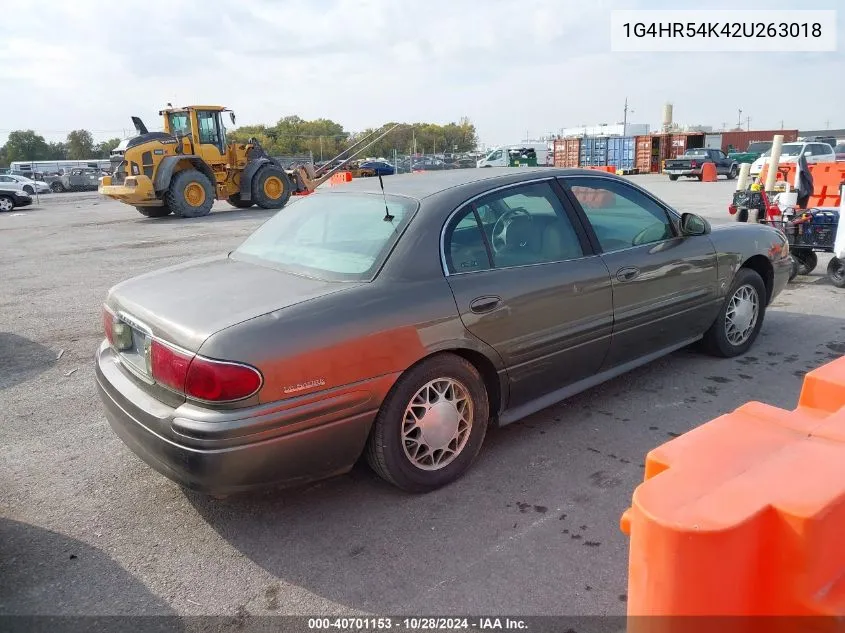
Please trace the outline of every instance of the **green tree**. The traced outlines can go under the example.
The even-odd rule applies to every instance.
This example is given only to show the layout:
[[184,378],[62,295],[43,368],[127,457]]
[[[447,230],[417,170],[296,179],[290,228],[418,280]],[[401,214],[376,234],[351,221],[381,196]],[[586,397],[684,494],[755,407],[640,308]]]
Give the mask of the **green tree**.
[[48,145],[48,153],[47,160],[63,160],[67,159],[67,146],[62,142],[50,142]]
[[120,138],[112,138],[98,143],[94,148],[94,156],[98,158],[108,159],[112,150],[120,144],[121,140]]
[[92,158],[95,153],[93,135],[88,131],[80,128],[69,133],[67,137],[67,153],[68,159],[74,160],[87,159]]
[[32,130],[17,130],[10,133],[6,143],[3,147],[6,162],[33,160],[44,160],[48,158],[49,150],[49,146],[43,137],[37,134]]

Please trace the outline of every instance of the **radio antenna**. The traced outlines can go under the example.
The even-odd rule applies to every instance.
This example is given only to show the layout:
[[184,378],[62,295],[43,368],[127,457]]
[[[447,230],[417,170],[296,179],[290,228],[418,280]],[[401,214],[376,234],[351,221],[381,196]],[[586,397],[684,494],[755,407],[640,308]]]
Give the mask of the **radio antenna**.
[[395,217],[389,213],[389,211],[381,173],[378,173],[379,182],[383,196],[385,207],[385,215],[383,220],[387,222],[391,222]]

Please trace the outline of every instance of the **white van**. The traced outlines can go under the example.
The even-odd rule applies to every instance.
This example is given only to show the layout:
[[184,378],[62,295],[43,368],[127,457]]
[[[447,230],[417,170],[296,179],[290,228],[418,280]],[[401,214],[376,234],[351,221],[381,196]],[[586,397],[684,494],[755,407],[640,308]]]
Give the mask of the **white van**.
[[[833,147],[826,143],[816,142],[791,142],[782,144],[779,164],[796,163],[803,152],[808,164],[833,162],[837,161]],[[768,164],[771,154],[771,148],[762,154],[751,166],[749,172],[751,177],[756,178],[761,172],[764,166]]]
[[547,166],[549,158],[551,155],[547,143],[525,143],[497,147],[493,148],[485,157],[477,161],[477,167],[506,167],[510,165],[510,153],[525,150],[533,150],[536,156],[537,166]]

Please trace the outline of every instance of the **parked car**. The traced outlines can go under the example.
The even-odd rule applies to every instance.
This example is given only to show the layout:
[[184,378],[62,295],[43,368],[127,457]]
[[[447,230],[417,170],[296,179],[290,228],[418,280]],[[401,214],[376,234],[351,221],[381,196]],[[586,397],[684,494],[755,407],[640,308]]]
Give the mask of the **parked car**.
[[712,228],[704,218],[675,209],[627,179],[586,169],[490,168],[393,177],[383,191],[374,179],[357,179],[290,202],[229,254],[174,266],[124,281],[110,290],[104,304],[105,339],[95,354],[96,381],[109,424],[126,445],[157,470],[186,487],[221,495],[269,484],[293,484],[347,472],[363,453],[376,473],[405,491],[428,491],[452,482],[469,468],[480,449],[489,424],[505,425],[697,341],[713,355],[732,358],[747,351],[759,334],[768,305],[784,289],[792,266],[784,233],[764,224],[730,224]]
[[65,172],[61,179],[61,183],[64,190],[69,191],[94,191],[98,190],[99,180],[103,173],[98,169],[92,168],[71,168]]
[[8,186],[13,183],[17,183],[21,185],[21,189],[25,192],[31,195],[36,193],[51,193],[51,188],[46,182],[33,180],[29,178],[10,173],[8,174],[0,175],[0,187]]
[[[803,152],[808,164],[835,162],[836,156],[832,146],[826,143],[814,142],[794,142],[790,143],[783,143],[778,164],[796,163]],[[764,165],[768,164],[771,153],[771,149],[762,154],[751,166],[749,172],[752,177],[756,177],[760,175]]]
[[0,184],[0,212],[10,211],[17,207],[27,206],[32,203],[32,199],[29,194],[21,190],[7,188]]
[[383,176],[394,175],[395,171],[394,166],[389,163],[382,161],[365,161],[358,166],[362,176],[376,176],[380,175]]
[[834,150],[836,161],[845,161],[845,143],[841,143],[834,146]]
[[702,179],[702,168],[705,163],[714,163],[717,175],[723,175],[730,179],[736,178],[739,168],[737,162],[729,157],[720,149],[698,148],[688,149],[681,157],[666,160],[664,170],[669,176],[670,180],[675,181],[681,176]]
[[727,156],[739,164],[748,163],[752,163],[758,159],[764,152],[771,149],[773,142],[771,141],[758,141],[750,143],[745,151],[729,151]]

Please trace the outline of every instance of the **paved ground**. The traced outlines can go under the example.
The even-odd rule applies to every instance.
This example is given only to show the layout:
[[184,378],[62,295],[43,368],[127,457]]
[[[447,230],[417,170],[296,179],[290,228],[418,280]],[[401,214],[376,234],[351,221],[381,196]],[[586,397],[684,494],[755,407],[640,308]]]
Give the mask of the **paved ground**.
[[[790,285],[768,314],[760,341],[746,357],[724,362],[682,351],[490,435],[473,470],[457,484],[425,496],[406,496],[380,481],[363,465],[346,476],[304,489],[216,501],[186,493],[145,466],[113,435],[103,416],[95,390],[91,359],[101,337],[100,306],[108,287],[125,278],[166,265],[232,249],[270,213],[233,210],[223,203],[207,218],[147,220],[128,207],[88,194],[43,195],[39,206],[0,216],[0,613],[99,614],[312,614],[345,613],[623,614],[625,610],[627,542],[617,525],[641,476],[647,450],[752,398],[788,408],[794,406],[804,372],[845,352],[844,295],[821,276],[828,259],[822,256],[817,272]],[[723,222],[733,183],[670,182],[663,176],[633,178],[673,204]]]

